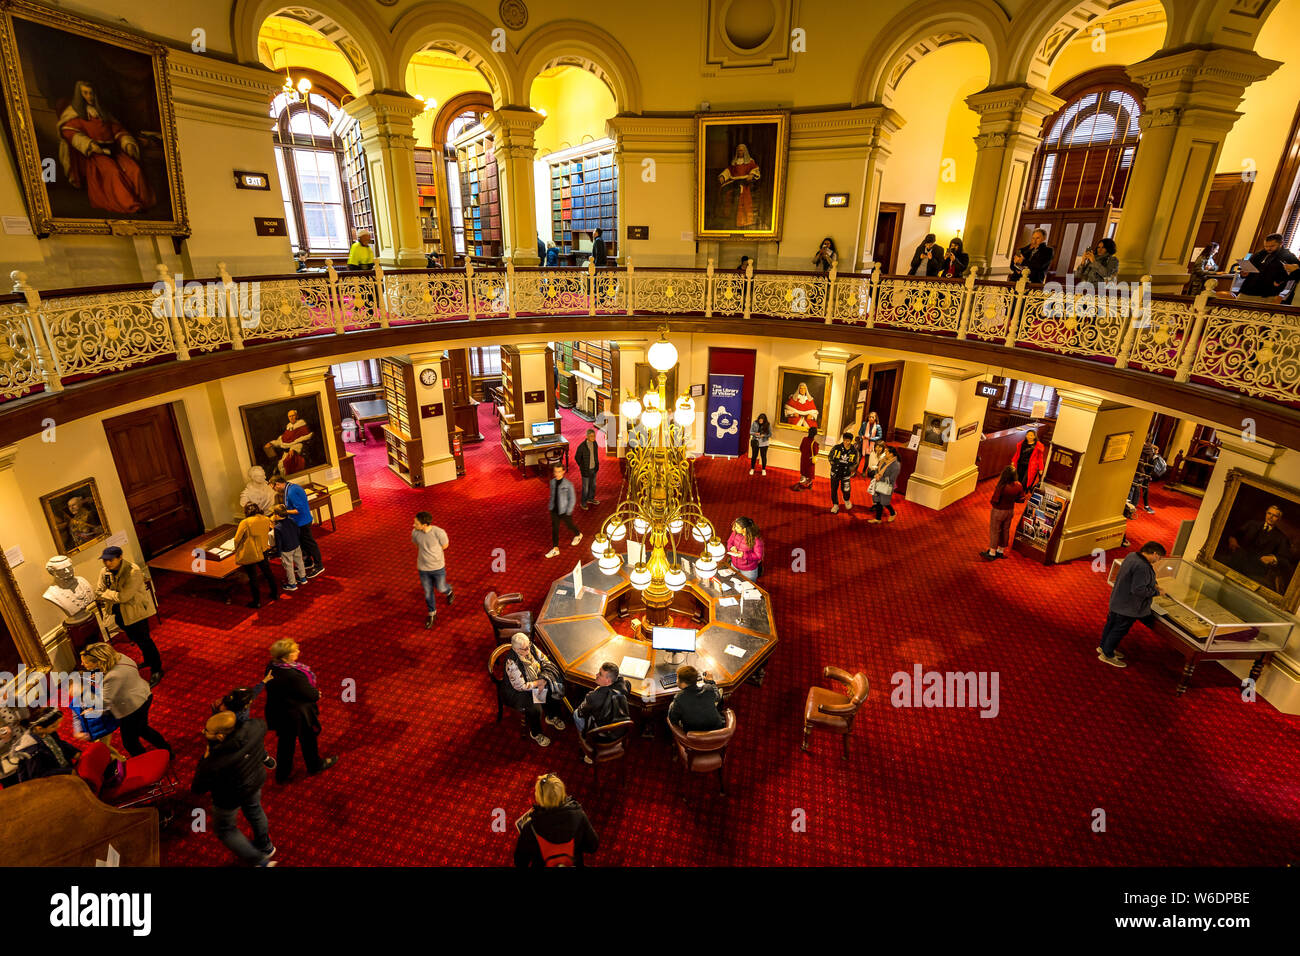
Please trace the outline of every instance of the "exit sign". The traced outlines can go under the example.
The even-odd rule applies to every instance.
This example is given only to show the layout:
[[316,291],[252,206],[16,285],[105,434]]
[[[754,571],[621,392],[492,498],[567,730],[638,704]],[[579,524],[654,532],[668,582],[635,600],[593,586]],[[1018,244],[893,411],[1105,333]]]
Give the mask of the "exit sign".
[[824,207],[847,207],[849,200],[849,193],[827,193],[824,199]]
[[270,190],[269,176],[265,173],[235,170],[234,175],[236,188],[243,189]]

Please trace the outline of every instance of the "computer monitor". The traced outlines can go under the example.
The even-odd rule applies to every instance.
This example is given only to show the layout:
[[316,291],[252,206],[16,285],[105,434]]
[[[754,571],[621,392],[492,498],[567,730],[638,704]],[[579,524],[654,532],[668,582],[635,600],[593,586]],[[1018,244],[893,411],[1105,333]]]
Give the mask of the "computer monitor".
[[652,628],[652,649],[676,653],[687,652],[695,652],[697,631],[693,629],[658,626]]
[[546,421],[544,422],[538,422],[531,425],[531,434],[534,439],[554,435],[556,432],[556,425],[554,421]]

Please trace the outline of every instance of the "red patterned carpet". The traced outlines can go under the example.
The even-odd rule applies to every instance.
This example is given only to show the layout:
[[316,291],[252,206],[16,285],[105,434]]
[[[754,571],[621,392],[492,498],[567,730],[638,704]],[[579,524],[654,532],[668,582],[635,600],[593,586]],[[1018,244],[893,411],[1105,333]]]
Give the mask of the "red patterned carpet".
[[[550,562],[544,484],[509,470],[491,438],[467,452],[469,479],[412,491],[386,469],[378,445],[356,446],[364,503],[319,537],[328,573],[257,613],[162,583],[164,619],[155,634],[168,668],[153,707],[155,722],[177,747],[180,772],[187,785],[202,747],[199,732],[212,697],[261,675],[272,640],[293,636],[324,686],[322,751],[343,757],[333,771],[265,788],[264,799],[282,865],[504,864],[512,860],[513,820],[527,807],[536,775],[557,771],[589,812],[601,840],[593,865],[1098,864],[1278,864],[1300,858],[1300,720],[1240,699],[1234,677],[1213,662],[1202,665],[1188,694],[1173,696],[1183,660],[1139,625],[1125,642],[1129,669],[1105,667],[1094,654],[1109,590],[1086,561],[1048,569],[1020,558],[986,564],[975,555],[987,538],[986,492],[937,514],[901,503],[897,523],[869,526],[863,509],[831,516],[825,479],[810,493],[791,493],[789,471],[749,479],[742,461],[702,461],[697,476],[709,512],[720,524],[743,512],[760,522],[769,548],[764,584],[774,593],[781,639],[763,687],[743,686],[732,699],[740,726],[727,760],[728,797],[694,780],[686,802],[666,742],[635,740],[624,787],[613,772],[595,789],[569,728],[544,751],[522,736],[512,714],[498,724],[485,662],[493,643],[480,603],[487,589],[523,591],[536,609],[545,585],[573,564],[574,549]],[[817,737],[811,755],[799,751],[803,698],[826,664],[867,671],[873,688],[855,729],[852,760],[841,760],[837,739]],[[891,674],[923,669],[999,672],[1000,712],[991,720],[970,709],[906,709],[890,706]],[[449,569],[458,602],[427,632],[408,530],[418,509],[429,509],[450,537]],[[233,859],[211,833],[192,833],[185,814],[163,839],[165,865],[229,865]],[[1178,521],[1193,514],[1194,500],[1155,491],[1156,515],[1135,518],[1130,537],[1172,542]],[[607,511],[617,497],[620,470],[610,463],[601,474],[600,491]],[[792,548],[806,549],[807,572],[790,571]],[[356,681],[356,702],[340,702],[342,681]],[[491,551],[505,548],[506,572],[493,573]],[[1106,810],[1106,833],[1090,829],[1096,807]],[[597,514],[578,512],[577,521],[591,537]],[[496,434],[486,404],[483,434]]]

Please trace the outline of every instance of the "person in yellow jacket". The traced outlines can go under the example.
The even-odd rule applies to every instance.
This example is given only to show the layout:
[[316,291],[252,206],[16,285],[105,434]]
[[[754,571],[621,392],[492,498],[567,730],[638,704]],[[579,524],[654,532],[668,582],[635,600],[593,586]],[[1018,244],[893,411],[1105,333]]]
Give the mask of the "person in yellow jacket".
[[266,553],[269,546],[269,538],[273,520],[260,511],[256,504],[250,502],[244,509],[245,517],[239,524],[234,537],[236,563],[243,568],[248,577],[252,601],[247,606],[255,609],[261,606],[261,597],[257,577],[259,571],[267,583],[271,593],[271,600],[278,600],[280,596],[279,586],[272,572]]
[[358,234],[356,241],[351,245],[347,263],[349,269],[373,269],[375,259],[373,251],[370,245],[372,235],[367,231],[363,231]]

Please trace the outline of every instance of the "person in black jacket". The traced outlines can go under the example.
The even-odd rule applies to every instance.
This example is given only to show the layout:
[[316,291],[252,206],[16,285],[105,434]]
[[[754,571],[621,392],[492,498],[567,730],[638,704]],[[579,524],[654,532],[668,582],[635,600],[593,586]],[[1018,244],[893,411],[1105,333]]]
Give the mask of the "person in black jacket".
[[602,236],[602,230],[598,229],[593,232],[593,244],[591,256],[596,267],[601,269],[607,265],[608,260],[605,241]]
[[[197,795],[211,791],[216,835],[242,861],[259,867],[276,865],[270,860],[277,850],[270,840],[268,819],[261,805],[261,791],[267,775],[264,763],[267,723],[256,718],[239,723],[234,712],[222,711],[208,718],[203,733],[208,745],[197,766],[191,789]],[[240,810],[252,828],[252,842],[240,829],[237,821]]]
[[[586,694],[583,700],[574,711],[575,722],[580,734],[589,726],[598,727],[628,719],[629,712],[627,699],[632,690],[629,682],[621,677],[618,666],[611,662],[604,662],[596,677],[597,686]],[[621,732],[599,735],[595,739],[602,743],[608,743],[618,739],[628,731],[625,727]],[[585,762],[591,763],[590,757],[584,757]]]
[[1266,236],[1262,248],[1246,258],[1256,271],[1247,274],[1238,292],[1238,297],[1269,299],[1281,296],[1286,284],[1300,269],[1300,264],[1295,255],[1282,246],[1283,235],[1276,233]]
[[587,510],[591,505],[600,505],[600,501],[596,497],[596,488],[600,462],[599,448],[597,440],[597,431],[593,428],[587,428],[585,440],[578,446],[573,456],[581,476],[581,498],[580,505],[583,510]]
[[339,759],[336,755],[321,759],[317,746],[320,729],[318,702],[321,696],[312,670],[299,662],[300,646],[290,639],[280,639],[271,646],[272,661],[267,666],[266,722],[278,737],[276,779],[277,783],[287,783],[291,777],[296,742],[300,742],[304,761],[309,774],[315,774],[334,766]]
[[692,665],[683,665],[676,670],[680,689],[669,707],[668,719],[686,732],[701,732],[721,729],[726,726],[726,721],[721,712],[722,694],[709,671],[705,671],[701,685],[699,672]]
[[969,266],[969,255],[965,253],[962,240],[958,237],[954,237],[949,244],[939,274],[944,277],[953,278],[963,278]]
[[579,803],[569,796],[561,779],[552,772],[538,777],[534,790],[534,806],[516,824],[519,834],[514,857],[516,867],[569,866],[583,866],[584,854],[597,852],[598,839],[593,827]]
[[851,510],[853,506],[851,499],[851,480],[860,459],[860,453],[854,442],[854,437],[850,431],[844,431],[840,444],[831,449],[829,453],[832,506],[831,513],[837,513],[839,509],[839,496],[842,491],[846,509]]
[[908,275],[919,276],[934,276],[939,274],[944,264],[943,253],[937,245],[936,236],[932,234],[928,234],[921,244],[917,247],[909,267]]
[[1031,235],[1030,243],[1020,249],[1013,257],[1010,275],[1011,281],[1017,281],[1023,273],[1028,272],[1028,282],[1044,283],[1053,258],[1053,248],[1046,243],[1046,231],[1036,228]]
[[45,709],[30,716],[26,722],[27,732],[12,749],[17,762],[18,780],[24,781],[57,775],[73,774],[80,755],[78,748],[61,738],[58,731],[63,715],[59,709]]

